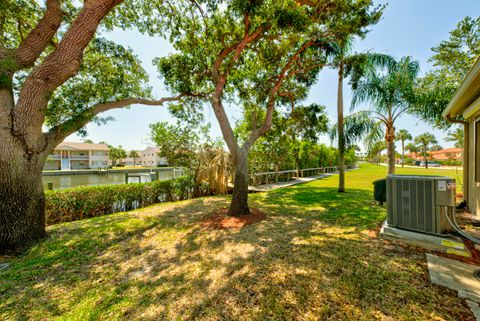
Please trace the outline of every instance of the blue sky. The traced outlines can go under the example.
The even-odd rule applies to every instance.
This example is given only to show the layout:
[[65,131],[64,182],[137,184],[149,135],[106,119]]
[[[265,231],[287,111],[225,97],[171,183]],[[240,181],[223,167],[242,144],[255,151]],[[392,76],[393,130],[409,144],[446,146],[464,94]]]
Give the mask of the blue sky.
[[[432,67],[428,60],[432,54],[431,48],[443,40],[448,39],[450,31],[466,16],[477,17],[480,13],[480,1],[476,0],[392,0],[388,1],[376,1],[376,3],[389,3],[382,19],[371,31],[365,39],[356,43],[355,51],[361,51],[370,50],[383,53],[387,53],[396,57],[411,56],[420,62],[421,76]],[[105,141],[113,145],[121,145],[127,149],[143,149],[152,143],[148,140],[149,132],[149,124],[159,121],[165,121],[174,122],[166,107],[133,106],[128,109],[110,111],[104,116],[113,116],[115,120],[105,125],[99,126],[92,124],[87,126],[89,134],[87,138],[95,142]],[[144,67],[150,75],[150,83],[153,87],[155,96],[159,98],[169,94],[162,85],[155,68],[151,62],[153,58],[167,55],[172,50],[172,46],[164,39],[145,36],[135,31],[115,31],[106,36],[111,39],[132,48],[142,61]],[[313,86],[306,103],[314,102],[325,105],[329,117],[333,122],[336,117],[336,102],[337,80],[335,71],[326,69],[322,71],[315,86]],[[453,144],[442,141],[446,133],[435,129],[430,125],[409,116],[404,116],[397,124],[397,129],[406,128],[415,136],[425,132],[430,132],[435,134],[441,145],[447,147]],[[212,125],[212,137],[222,137],[213,112],[210,108],[206,112],[206,118]],[[345,89],[345,107],[349,109],[351,97],[351,93],[347,85]],[[231,109],[228,114],[233,115],[231,120],[235,122],[235,115],[239,115],[237,110]],[[81,137],[73,135],[66,139],[72,141],[81,141]],[[322,142],[329,143],[328,137],[321,137]]]

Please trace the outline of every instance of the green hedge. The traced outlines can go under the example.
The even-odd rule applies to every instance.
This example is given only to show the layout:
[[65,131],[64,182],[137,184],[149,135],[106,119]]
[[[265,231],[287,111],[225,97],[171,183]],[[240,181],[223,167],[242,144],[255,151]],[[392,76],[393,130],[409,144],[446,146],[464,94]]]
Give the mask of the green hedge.
[[180,178],[162,181],[157,181],[146,183],[136,183],[115,185],[86,186],[50,191],[46,191],[46,215],[47,225],[49,225],[77,220],[109,214],[117,212],[130,210],[147,206],[157,203],[189,199],[195,196],[203,196],[200,194],[207,194],[206,189],[202,192],[195,188],[191,177],[182,177]]
[[462,166],[462,163],[464,163],[460,160],[433,160],[436,162],[440,163],[441,165],[448,166]]

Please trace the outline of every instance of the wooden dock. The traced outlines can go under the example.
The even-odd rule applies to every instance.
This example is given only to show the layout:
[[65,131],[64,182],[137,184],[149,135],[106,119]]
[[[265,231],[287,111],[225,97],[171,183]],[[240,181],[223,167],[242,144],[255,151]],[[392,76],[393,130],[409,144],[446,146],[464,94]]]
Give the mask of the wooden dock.
[[[329,168],[325,168],[326,172],[318,175],[305,177],[296,177],[288,181],[276,182],[254,186],[249,186],[249,192],[265,192],[280,188],[282,188],[304,183],[331,176],[339,173],[333,166]],[[346,168],[345,172],[351,171],[359,168],[357,167]]]
[[266,184],[255,186],[249,186],[249,191],[254,192],[265,192],[270,191],[275,189],[287,187],[299,184],[308,182],[327,177],[328,177],[333,175],[337,173],[327,173],[323,174],[309,177],[300,177],[293,179],[289,181]]

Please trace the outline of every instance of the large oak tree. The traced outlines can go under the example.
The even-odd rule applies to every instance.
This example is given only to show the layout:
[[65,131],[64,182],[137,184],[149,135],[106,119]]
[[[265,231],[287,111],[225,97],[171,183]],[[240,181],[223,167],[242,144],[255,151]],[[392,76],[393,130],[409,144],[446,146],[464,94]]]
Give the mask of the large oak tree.
[[81,129],[91,120],[102,121],[98,115],[105,111],[134,104],[160,105],[166,101],[179,100],[181,96],[152,101],[147,82],[148,78],[140,63],[131,50],[99,37],[96,29],[104,30],[136,26],[140,31],[152,34],[160,31],[169,11],[161,3],[131,0],[121,6],[122,0],[87,0],[80,2],[68,0],[47,0],[43,2],[21,0],[17,1],[8,0],[0,2],[0,209],[0,253],[19,249],[45,236],[44,194],[41,177],[44,163],[57,144],[69,135]]
[[[309,88],[315,81],[316,75],[328,62],[329,56],[335,49],[332,42],[346,34],[361,35],[367,26],[377,21],[381,13],[381,8],[373,8],[370,0],[316,0],[311,1],[297,0],[233,0],[218,6],[199,7],[197,11],[186,10],[177,16],[178,28],[171,38],[177,52],[157,61],[161,73],[168,87],[175,93],[197,92],[206,94],[220,126],[223,137],[232,155],[235,166],[234,190],[228,215],[238,216],[250,213],[248,205],[248,167],[247,160],[249,151],[257,139],[268,132],[271,127],[275,109],[282,105],[290,104],[305,98]],[[238,106],[242,109],[260,110],[250,132],[243,142],[235,137],[228,115],[228,107]]]

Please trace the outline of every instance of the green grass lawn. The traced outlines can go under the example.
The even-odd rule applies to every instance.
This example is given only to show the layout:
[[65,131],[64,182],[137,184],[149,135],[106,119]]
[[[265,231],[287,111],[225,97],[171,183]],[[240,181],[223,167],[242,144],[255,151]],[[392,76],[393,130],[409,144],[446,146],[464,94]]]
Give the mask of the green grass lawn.
[[[224,196],[203,198],[175,203],[165,203],[138,210],[48,227],[49,238],[20,257],[9,259],[10,268],[0,272],[0,320],[261,320],[471,320],[472,316],[463,300],[457,298],[456,293],[430,284],[424,255],[379,239],[376,234],[379,224],[385,219],[385,210],[372,201],[372,181],[385,175],[386,168],[365,164],[361,169],[347,173],[347,194],[336,193],[337,176],[270,192],[251,195],[251,205],[269,214],[267,219],[239,230],[206,230],[200,223],[204,217],[213,211],[228,205],[229,198]],[[422,169],[404,169],[402,173],[425,173]],[[428,170],[431,174],[444,175],[440,170]]]

